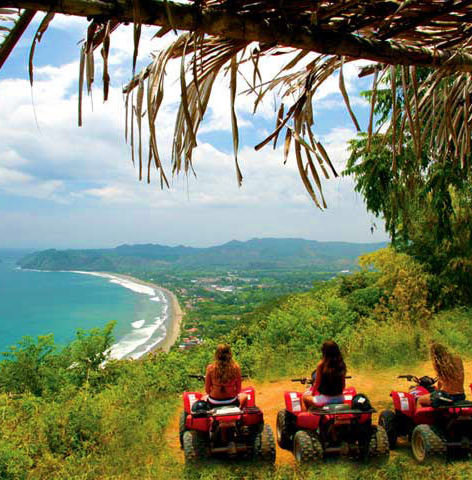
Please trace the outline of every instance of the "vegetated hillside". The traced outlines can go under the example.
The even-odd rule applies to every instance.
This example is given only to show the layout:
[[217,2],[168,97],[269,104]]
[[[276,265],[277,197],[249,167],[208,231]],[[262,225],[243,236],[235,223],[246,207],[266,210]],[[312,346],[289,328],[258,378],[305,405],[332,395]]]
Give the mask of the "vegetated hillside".
[[[375,366],[371,381],[381,384],[386,396],[372,396],[375,406],[381,410],[389,404],[389,389],[397,384],[394,377],[401,373],[423,374],[430,339],[440,340],[454,351],[465,356],[472,351],[472,311],[462,308],[434,313],[433,305],[427,301],[432,279],[412,257],[386,249],[364,256],[360,263],[367,268],[360,272],[317,284],[310,292],[288,295],[270,302],[245,315],[238,315],[238,326],[232,325],[219,335],[205,337],[203,344],[189,351],[173,348],[169,354],[154,354],[140,361],[111,361],[102,366],[102,361],[111,344],[111,326],[89,332],[79,332],[77,339],[60,352],[56,349],[51,336],[25,340],[0,363],[0,406],[3,412],[0,427],[0,478],[10,480],[30,478],[80,478],[84,479],[115,478],[203,479],[217,478],[290,479],[361,478],[378,480],[420,478],[431,474],[431,465],[415,466],[407,448],[400,447],[386,465],[334,461],[304,469],[294,468],[293,463],[277,464],[273,469],[263,465],[212,462],[197,468],[185,468],[172,446],[168,426],[181,407],[180,391],[201,391],[202,383],[189,378],[189,373],[201,373],[212,360],[216,344],[222,340],[230,343],[244,373],[257,380],[276,380],[280,386],[280,397],[276,395],[269,399],[263,383],[257,395],[263,405],[276,404],[283,406],[283,391],[288,385],[279,379],[309,374],[318,361],[322,342],[328,338],[335,339],[342,346],[354,385],[359,380],[359,388],[370,394],[368,367]],[[440,478],[469,478],[470,463],[460,462],[434,464],[434,473]],[[273,422],[274,412],[267,408],[267,421]],[[185,318],[184,329],[188,329],[190,320]]]
[[359,255],[373,251],[386,245],[383,243],[370,243],[322,242],[299,239],[284,239],[267,238],[263,239],[253,239],[245,242],[233,241],[217,246],[205,248],[197,248],[181,246],[172,247],[155,244],[124,245],[111,249],[77,250],[47,250],[27,255],[18,262],[22,268],[49,270],[63,270],[118,271],[169,268],[185,269],[215,267],[242,269],[256,268],[261,269],[286,269],[309,268],[320,271],[324,270],[333,271],[354,268]]

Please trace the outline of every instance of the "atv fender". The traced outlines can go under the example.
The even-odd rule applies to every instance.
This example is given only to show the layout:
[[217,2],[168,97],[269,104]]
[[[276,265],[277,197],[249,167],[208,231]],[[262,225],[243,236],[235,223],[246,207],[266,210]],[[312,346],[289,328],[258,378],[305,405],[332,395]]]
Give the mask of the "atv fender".
[[298,392],[285,392],[284,394],[285,400],[286,410],[292,413],[298,414],[298,413],[302,412],[302,400],[303,394]]
[[256,404],[255,390],[254,387],[249,387],[242,389],[241,393],[242,393],[246,394],[247,398],[246,406],[249,407],[254,407]]
[[344,399],[344,403],[345,403],[351,406],[352,404],[352,399],[356,396],[357,392],[355,388],[353,387],[348,387],[343,390]]
[[391,394],[395,410],[409,417],[413,417],[415,410],[415,398],[409,393],[392,391]]
[[321,417],[320,415],[315,415],[310,412],[302,412],[297,415],[296,419],[296,423],[297,429],[312,430],[316,430],[319,425]]
[[253,408],[248,408],[244,409],[243,418],[243,424],[249,426],[261,424],[265,423],[264,422],[264,420],[262,411],[256,407],[251,407]]
[[192,430],[204,432],[209,432],[211,425],[211,417],[195,417],[191,415],[187,415],[186,424],[186,430]]
[[183,396],[184,406],[184,410],[187,414],[191,412],[192,405],[197,401],[201,399],[202,395],[201,393],[195,392],[184,392]]

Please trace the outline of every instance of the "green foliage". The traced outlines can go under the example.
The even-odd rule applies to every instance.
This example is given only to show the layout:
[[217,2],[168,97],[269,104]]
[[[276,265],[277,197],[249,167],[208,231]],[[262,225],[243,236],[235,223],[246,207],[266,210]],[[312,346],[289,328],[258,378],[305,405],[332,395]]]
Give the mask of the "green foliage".
[[[472,271],[472,189],[469,179],[469,168],[459,168],[459,161],[435,162],[434,146],[426,136],[422,138],[422,153],[418,156],[415,150],[415,140],[409,129],[409,122],[403,122],[398,118],[397,137],[393,148],[391,132],[374,134],[370,146],[365,132],[350,142],[351,153],[344,175],[354,175],[356,190],[363,196],[368,210],[384,219],[386,231],[390,234],[393,246],[400,251],[406,252],[424,265],[426,270],[435,276],[435,288],[431,290],[430,302],[441,308],[472,303],[472,282],[465,281]],[[376,111],[379,126],[391,115],[392,103],[392,94],[390,89],[379,90]],[[404,93],[401,87],[397,89],[397,103],[402,104]],[[396,70],[398,85],[402,85],[399,68]],[[425,70],[417,73],[419,80],[424,79]],[[410,99],[413,105],[416,100]]]
[[113,343],[113,336],[112,332],[116,322],[110,322],[102,329],[97,328],[87,331],[81,329],[77,331],[76,338],[63,352],[62,357],[67,358],[67,362],[70,362],[67,368],[68,374],[74,384],[79,385],[89,382],[93,385],[99,384],[105,374],[109,373],[109,369],[105,370],[100,368],[108,358],[110,349]]
[[436,315],[431,323],[431,333],[433,340],[446,344],[454,351],[464,355],[469,356],[472,349],[472,310],[465,308],[457,308],[452,310],[442,312]]
[[[274,298],[263,304],[238,293],[221,295],[214,306],[207,305],[193,309],[192,322],[201,322],[210,333],[213,327],[221,334],[204,337],[204,343],[188,351],[173,348],[168,355],[157,351],[138,361],[106,361],[112,338],[112,323],[104,328],[78,332],[76,339],[61,351],[56,350],[52,337],[41,337],[37,340],[25,339],[0,362],[1,379],[0,384],[0,478],[13,479],[37,478],[60,479],[134,478],[189,479],[231,478],[276,479],[368,478],[377,479],[405,478],[426,473],[403,458],[395,458],[380,469],[373,466],[334,462],[319,469],[298,470],[289,465],[277,466],[273,469],[257,465],[212,463],[199,468],[188,469],[176,461],[166,444],[165,431],[181,402],[180,392],[202,390],[201,382],[189,379],[188,373],[202,373],[212,360],[217,342],[229,342],[244,374],[261,379],[277,379],[291,375],[307,375],[312,371],[320,355],[320,345],[328,338],[340,343],[348,365],[380,367],[410,365],[427,358],[429,341],[435,338],[459,353],[466,354],[472,350],[472,311],[460,308],[435,314],[426,304],[435,280],[414,258],[390,248],[363,257],[361,272],[316,284],[311,291]],[[452,478],[462,478],[467,470],[462,465],[440,472]],[[221,316],[229,317],[225,329],[213,321]],[[245,311],[242,307],[249,298],[253,300]],[[204,312],[210,317],[207,321],[200,319]]]
[[3,440],[0,440],[0,478],[6,480],[23,480],[27,478],[29,470],[33,464],[33,459],[25,452],[23,448],[18,448],[7,441]]
[[396,324],[400,323],[426,326],[432,313],[428,305],[428,295],[431,276],[426,273],[422,265],[404,253],[399,253],[391,248],[385,248],[371,254],[361,256],[358,263],[365,269],[373,268],[381,273],[374,285],[383,293],[374,310],[374,316],[379,320],[387,320]]
[[361,316],[368,316],[372,311],[380,302],[384,297],[383,291],[380,287],[374,286],[368,286],[370,287],[361,288],[352,292],[347,298],[347,302],[350,309],[357,313]]
[[420,328],[411,329],[411,325],[388,322],[381,323],[369,317],[347,338],[347,350],[349,361],[358,366],[368,365],[366,366],[384,367],[395,365],[410,365],[422,360],[426,360],[428,349],[427,345],[430,337],[426,332]]
[[30,337],[24,337],[17,346],[11,347],[9,352],[2,353],[9,361],[0,363],[0,387],[5,391],[17,393],[29,392],[40,395],[48,383],[48,377],[52,374],[51,370],[53,366],[50,361],[54,351],[54,342],[53,335],[39,336],[36,341]]

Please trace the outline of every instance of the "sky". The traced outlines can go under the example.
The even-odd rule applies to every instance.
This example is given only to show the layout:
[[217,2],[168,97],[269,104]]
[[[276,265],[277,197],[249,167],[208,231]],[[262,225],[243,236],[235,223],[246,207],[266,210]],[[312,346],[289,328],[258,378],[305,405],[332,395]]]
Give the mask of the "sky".
[[[254,98],[243,94],[243,79],[238,79],[239,90],[236,100],[240,139],[239,163],[244,178],[242,187],[238,187],[234,164],[228,75],[217,80],[204,121],[201,126],[194,158],[196,177],[182,175],[172,178],[170,156],[174,122],[180,98],[179,62],[169,65],[165,87],[165,100],[156,124],[160,151],[172,186],[161,190],[157,177],[149,184],[138,181],[138,172],[131,162],[130,147],[124,139],[125,112],[122,88],[132,76],[133,27],[120,27],[111,37],[109,66],[111,79],[109,101],[103,104],[100,55],[97,50],[95,86],[91,97],[83,97],[83,127],[77,127],[79,44],[86,34],[86,20],[57,15],[35,51],[34,84],[30,89],[28,77],[28,58],[31,41],[43,15],[38,15],[0,72],[0,248],[72,248],[111,247],[125,243],[156,243],[172,245],[211,246],[235,239],[246,240],[256,237],[293,237],[327,241],[375,242],[387,240],[382,221],[367,212],[362,198],[355,192],[353,178],[342,177],[325,181],[323,188],[328,208],[321,212],[308,196],[299,177],[294,156],[284,166],[282,148],[266,147],[256,152],[254,147],[274,129],[276,99],[269,96],[256,115],[252,115]],[[338,170],[342,171],[348,156],[347,141],[355,136],[355,129],[347,113],[334,75],[320,90],[314,100],[315,122],[314,132],[321,140]],[[370,79],[358,79],[358,65],[348,64],[345,70],[345,80],[353,108],[365,129],[370,106],[358,94],[370,86]],[[139,68],[152,61],[151,54],[173,39],[173,32],[162,39],[152,39],[158,28],[145,28],[140,43]],[[281,58],[271,58],[260,64],[264,78],[271,78],[283,64]]]

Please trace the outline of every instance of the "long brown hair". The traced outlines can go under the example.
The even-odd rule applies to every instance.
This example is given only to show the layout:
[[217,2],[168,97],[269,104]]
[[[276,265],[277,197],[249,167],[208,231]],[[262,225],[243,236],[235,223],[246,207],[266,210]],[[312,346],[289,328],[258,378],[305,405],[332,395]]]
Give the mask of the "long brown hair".
[[230,346],[226,344],[219,344],[216,350],[215,355],[215,375],[218,381],[224,384],[230,381],[236,377],[238,366],[238,364],[233,360]]
[[322,372],[326,379],[337,381],[346,375],[346,365],[343,359],[340,349],[336,342],[330,340],[324,342],[322,346]]
[[430,349],[432,363],[435,370],[438,376],[443,379],[450,379],[455,377],[457,373],[457,369],[455,365],[453,355],[449,352],[447,348],[441,344],[437,343],[432,343]]

